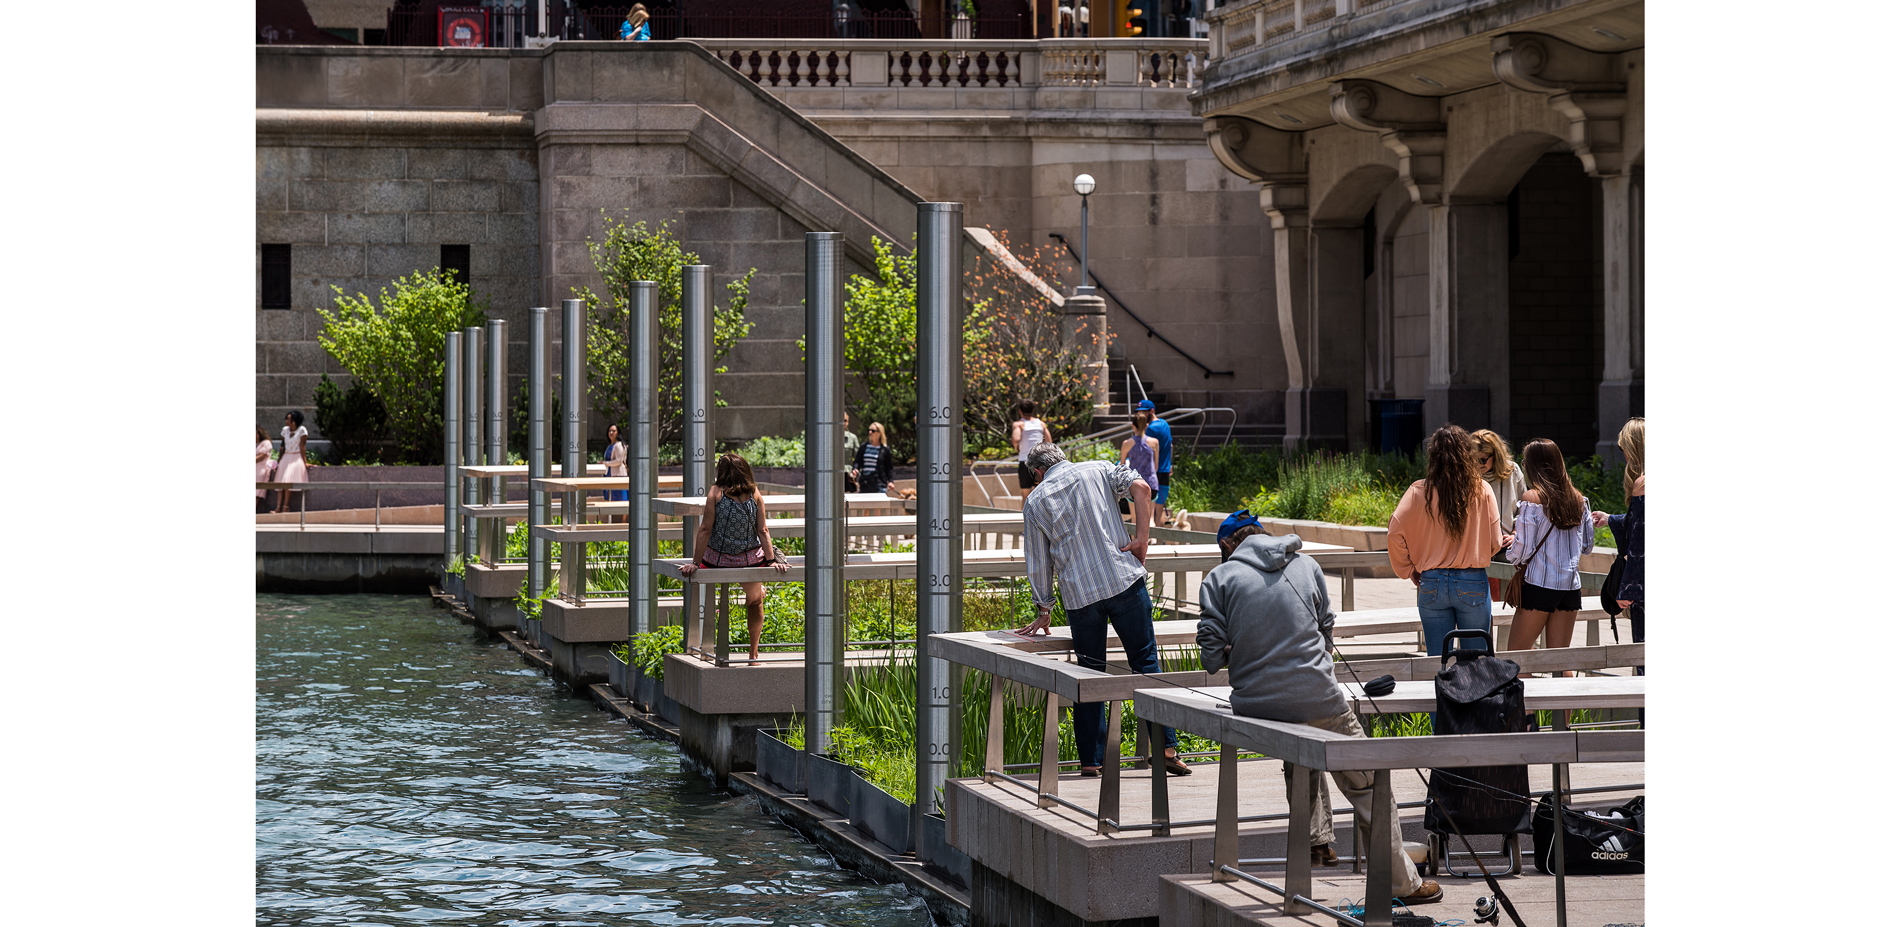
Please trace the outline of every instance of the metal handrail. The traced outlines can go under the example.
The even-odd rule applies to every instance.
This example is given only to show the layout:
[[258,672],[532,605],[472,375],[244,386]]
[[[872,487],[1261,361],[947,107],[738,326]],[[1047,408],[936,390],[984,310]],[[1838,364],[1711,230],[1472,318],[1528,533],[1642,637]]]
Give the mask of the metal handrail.
[[[373,490],[374,529],[380,532],[380,504],[381,492],[386,489],[415,490],[423,489],[440,490],[443,484],[437,482],[402,481],[380,482],[347,481],[323,482],[292,482],[258,481],[254,489],[268,491],[287,490],[303,492],[313,489],[338,490]],[[298,510],[299,517],[298,524],[299,531],[305,530],[305,520],[306,504],[300,504]]]
[[[1237,411],[1230,407],[1180,407],[1158,415],[1158,419],[1169,422],[1171,426],[1176,422],[1195,415],[1202,416],[1190,446],[1197,446],[1209,414],[1215,412],[1227,412],[1230,417],[1230,424],[1224,442],[1231,441],[1232,434],[1237,424]],[[1126,433],[1127,425],[1111,427],[1087,434],[1073,437],[1056,442],[1066,449],[1103,441]]]
[[[1125,302],[1121,300],[1091,271],[1088,276],[1107,297],[1114,300],[1126,313],[1146,330],[1148,337],[1157,338],[1178,354],[1192,363],[1203,371],[1204,379],[1217,375],[1224,376],[1236,376],[1233,370],[1215,371],[1191,355],[1160,333],[1131,309]],[[1061,233],[1051,232],[1049,236],[1061,242],[1070,255],[1079,262],[1079,258],[1067,240]]]

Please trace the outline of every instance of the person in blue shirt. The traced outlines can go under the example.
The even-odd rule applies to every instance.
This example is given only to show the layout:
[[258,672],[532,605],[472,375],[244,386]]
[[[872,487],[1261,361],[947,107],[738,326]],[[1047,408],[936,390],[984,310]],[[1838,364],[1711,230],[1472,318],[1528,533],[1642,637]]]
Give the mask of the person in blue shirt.
[[[1157,414],[1145,433],[1159,442],[1160,448],[1156,463],[1159,488],[1154,498],[1153,511],[1153,526],[1166,527],[1169,517],[1167,505],[1172,463],[1172,438],[1170,425]],[[1137,406],[1138,411],[1155,412],[1154,402],[1144,399]]]
[[646,41],[651,39],[648,23],[649,15],[643,3],[635,3],[631,9],[626,19],[621,26],[621,40]]

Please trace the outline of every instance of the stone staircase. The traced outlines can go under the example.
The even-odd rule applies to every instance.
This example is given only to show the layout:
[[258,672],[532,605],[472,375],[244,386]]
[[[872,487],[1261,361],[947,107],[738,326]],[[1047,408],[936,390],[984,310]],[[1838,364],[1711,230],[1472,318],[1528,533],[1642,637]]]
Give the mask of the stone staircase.
[[[1183,407],[1169,401],[1166,393],[1159,391],[1153,381],[1141,380],[1138,385],[1128,374],[1126,364],[1117,364],[1111,358],[1108,412],[1093,417],[1089,430],[1095,432],[1114,427],[1125,427],[1136,405],[1144,396],[1155,403],[1157,413],[1164,413]],[[1227,419],[1223,413],[1210,416],[1205,428],[1200,429],[1197,443],[1194,419],[1190,418],[1187,424],[1175,424],[1174,430],[1177,447],[1218,448],[1228,437]],[[1232,428],[1231,442],[1251,451],[1280,446],[1284,432],[1283,424],[1252,424],[1241,422]],[[1129,393],[1132,388],[1134,395],[1131,400]]]

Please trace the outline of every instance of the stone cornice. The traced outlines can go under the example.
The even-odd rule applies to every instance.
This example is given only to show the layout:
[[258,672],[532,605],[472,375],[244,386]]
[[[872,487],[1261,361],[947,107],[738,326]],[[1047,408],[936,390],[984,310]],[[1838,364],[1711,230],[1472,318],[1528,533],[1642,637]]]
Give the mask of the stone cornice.
[[[1628,0],[1408,0],[1361,13],[1356,13],[1304,30],[1290,39],[1213,60],[1202,76],[1203,86],[1188,94],[1193,113],[1202,116],[1224,115],[1243,108],[1257,108],[1280,103],[1323,89],[1325,83],[1350,77],[1374,78],[1380,72],[1452,54],[1485,49],[1489,36],[1501,31],[1538,29],[1538,23],[1549,19],[1576,20],[1599,11],[1635,5]],[[1455,86],[1446,92],[1474,89]]]

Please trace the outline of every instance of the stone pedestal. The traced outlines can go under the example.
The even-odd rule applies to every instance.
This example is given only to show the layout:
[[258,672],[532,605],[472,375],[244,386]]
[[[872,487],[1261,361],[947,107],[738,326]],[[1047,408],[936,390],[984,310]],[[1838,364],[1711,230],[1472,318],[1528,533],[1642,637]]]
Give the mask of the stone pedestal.
[[1088,360],[1083,367],[1089,378],[1094,415],[1107,415],[1109,403],[1109,387],[1107,357],[1107,317],[1106,302],[1101,296],[1079,295],[1068,298],[1062,308],[1063,320],[1062,331],[1065,346],[1076,347],[1086,352]]

